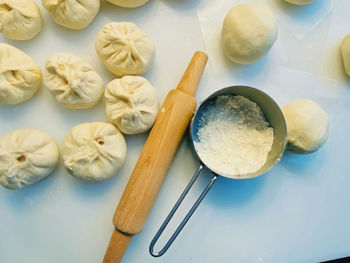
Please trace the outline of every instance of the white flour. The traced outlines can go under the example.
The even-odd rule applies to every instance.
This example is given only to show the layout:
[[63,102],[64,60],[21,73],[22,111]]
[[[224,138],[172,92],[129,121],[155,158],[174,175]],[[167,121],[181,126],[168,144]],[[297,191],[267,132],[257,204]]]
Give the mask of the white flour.
[[265,163],[272,146],[274,138],[274,130],[269,125],[257,104],[242,96],[226,95],[219,95],[212,104],[208,106],[208,111],[204,113],[200,120],[202,125],[197,134],[199,142],[195,142],[195,146],[202,161],[213,171],[226,176],[237,176],[254,172],[261,168]]

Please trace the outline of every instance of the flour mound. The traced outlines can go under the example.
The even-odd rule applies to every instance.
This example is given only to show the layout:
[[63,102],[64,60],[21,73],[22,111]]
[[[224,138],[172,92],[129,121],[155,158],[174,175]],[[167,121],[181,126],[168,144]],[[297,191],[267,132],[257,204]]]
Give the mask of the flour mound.
[[219,174],[231,177],[239,177],[243,175],[255,172],[261,168],[265,163],[272,146],[274,138],[274,131],[265,118],[263,113],[257,104],[242,96],[228,95],[219,95],[212,104],[209,105],[207,110],[202,116],[200,120],[200,127],[197,133],[199,142],[195,142],[195,146],[201,159],[210,169]]

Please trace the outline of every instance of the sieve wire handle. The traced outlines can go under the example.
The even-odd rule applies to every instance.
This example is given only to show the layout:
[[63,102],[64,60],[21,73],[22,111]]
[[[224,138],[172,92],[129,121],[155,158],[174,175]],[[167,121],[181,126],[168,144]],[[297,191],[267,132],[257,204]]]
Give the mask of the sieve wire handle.
[[218,175],[214,174],[214,175],[208,184],[194,204],[185,217],[162,249],[158,252],[154,252],[154,247],[159,238],[165,229],[186,196],[189,191],[192,187],[194,183],[202,172],[204,167],[202,163],[190,181],[181,195],[161,226],[152,240],[150,244],[149,251],[151,255],[155,257],[159,257],[163,255],[169,248],[173,242],[179,234],[202,201],[216,180]]

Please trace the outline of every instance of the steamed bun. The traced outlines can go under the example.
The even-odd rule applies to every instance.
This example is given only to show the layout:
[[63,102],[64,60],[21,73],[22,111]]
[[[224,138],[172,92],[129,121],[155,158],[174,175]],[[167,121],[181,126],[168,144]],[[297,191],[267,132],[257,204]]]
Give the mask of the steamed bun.
[[109,2],[118,6],[129,8],[133,8],[141,6],[147,3],[149,1],[147,0],[106,0]]
[[95,43],[96,51],[101,60],[110,71],[118,76],[131,75],[136,75],[141,74],[147,71],[153,63],[155,56],[155,47],[153,41],[142,31],[134,24],[129,22],[111,22],[113,23],[106,24],[98,34]]
[[100,0],[42,0],[42,3],[47,10],[54,21],[58,24],[70,29],[77,30],[83,29],[89,25],[98,13],[100,6]]
[[70,173],[75,177],[91,181],[100,181],[111,177],[116,174],[125,162],[127,150],[125,139],[121,133],[113,124],[100,122],[95,122],[91,123],[83,123],[72,128],[66,136],[63,142],[62,149],[62,153],[64,164]]
[[42,27],[42,22],[40,10],[37,4],[32,0],[0,0],[0,32],[4,34],[7,38],[17,40],[28,40],[33,38],[41,31]]
[[285,0],[286,2],[297,5],[305,5],[310,3],[314,1],[315,0]]
[[56,141],[49,135],[42,131],[34,129],[20,129],[11,132],[5,135],[0,138],[0,184],[9,189],[17,189],[28,185],[33,184],[47,176],[54,170],[57,165],[59,157],[59,151]]
[[86,109],[92,107],[98,103],[103,94],[104,88],[103,80],[94,70],[92,66],[76,56],[68,53],[56,53],[49,57],[46,63],[44,74],[44,84],[51,92],[55,96],[56,100],[64,106],[71,109]]
[[310,153],[319,149],[326,141],[328,137],[329,128],[328,117],[326,112],[317,104],[310,100],[303,99],[299,100],[295,100],[288,104],[282,109],[286,120],[288,133],[288,139],[287,150],[296,153]]
[[343,60],[343,62],[346,74],[349,76],[350,76],[350,34],[348,34],[343,40],[341,44],[341,52]]
[[42,76],[40,67],[26,54],[18,49],[10,45],[4,43],[0,43],[0,103],[9,104],[16,104],[27,100],[33,97],[35,93],[39,90],[42,84]]
[[251,64],[263,58],[270,50],[277,39],[278,31],[276,20],[273,14],[269,9],[269,8],[262,4],[253,2],[251,3],[239,4],[229,11],[224,20],[222,30],[222,45],[223,51],[227,58],[236,63],[241,64]]
[[153,87],[145,78],[138,76],[125,76],[120,79],[116,79],[108,84],[105,92],[106,108],[106,113],[109,120],[119,128],[124,134],[135,134],[144,132],[150,129],[153,125],[156,119],[158,112],[158,95]]

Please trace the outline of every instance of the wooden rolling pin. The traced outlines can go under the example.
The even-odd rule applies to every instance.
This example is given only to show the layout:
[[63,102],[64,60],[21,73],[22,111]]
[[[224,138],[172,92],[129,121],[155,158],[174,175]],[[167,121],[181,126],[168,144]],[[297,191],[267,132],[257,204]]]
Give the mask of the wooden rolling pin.
[[194,97],[207,61],[207,55],[202,52],[196,52],[193,57],[176,89],[169,92],[160,110],[155,123],[145,144],[142,152],[131,176],[114,215],[113,222],[115,229],[113,233],[103,261],[105,263],[113,263],[120,262],[133,236],[141,231],[149,215],[180,142],[192,117],[196,107],[196,101]]

